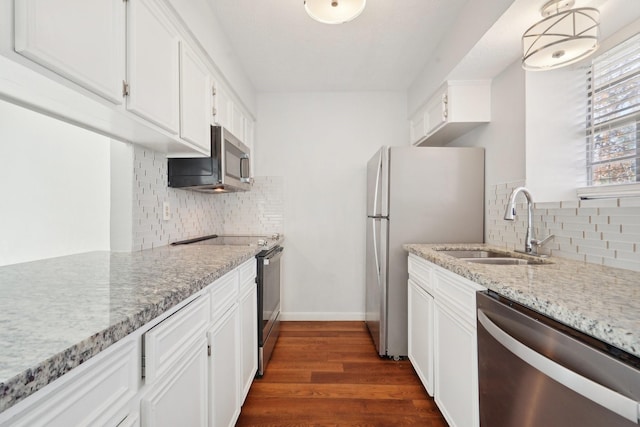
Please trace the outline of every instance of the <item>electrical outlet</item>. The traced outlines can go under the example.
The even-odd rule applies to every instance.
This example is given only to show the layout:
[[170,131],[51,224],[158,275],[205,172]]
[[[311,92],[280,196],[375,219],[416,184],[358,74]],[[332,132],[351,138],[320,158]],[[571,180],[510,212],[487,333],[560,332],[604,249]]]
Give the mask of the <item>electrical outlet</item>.
[[168,201],[164,201],[166,202],[163,202],[163,220],[167,221],[171,219],[171,213],[170,204]]

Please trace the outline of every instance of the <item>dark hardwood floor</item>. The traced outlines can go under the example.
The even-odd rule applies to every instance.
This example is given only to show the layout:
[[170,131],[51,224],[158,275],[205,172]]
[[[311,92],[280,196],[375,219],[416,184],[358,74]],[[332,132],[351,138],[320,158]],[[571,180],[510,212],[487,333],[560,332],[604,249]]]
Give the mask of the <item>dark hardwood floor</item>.
[[432,399],[427,394],[408,360],[398,362],[379,358],[364,322],[282,322],[280,336],[264,378],[255,380],[248,395],[236,426],[412,426],[443,427],[447,425]]

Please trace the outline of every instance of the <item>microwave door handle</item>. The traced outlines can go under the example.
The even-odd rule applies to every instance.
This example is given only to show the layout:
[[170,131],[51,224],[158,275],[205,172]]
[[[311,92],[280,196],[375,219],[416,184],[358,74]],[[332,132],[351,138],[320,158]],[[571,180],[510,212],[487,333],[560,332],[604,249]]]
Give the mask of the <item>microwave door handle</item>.
[[250,183],[251,181],[249,167],[249,156],[245,153],[240,159],[240,181],[244,183]]

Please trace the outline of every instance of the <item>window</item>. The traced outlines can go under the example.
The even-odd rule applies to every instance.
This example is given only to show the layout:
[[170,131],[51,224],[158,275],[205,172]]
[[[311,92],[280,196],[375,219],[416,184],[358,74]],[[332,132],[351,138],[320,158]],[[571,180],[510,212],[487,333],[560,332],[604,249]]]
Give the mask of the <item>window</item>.
[[589,186],[598,186],[616,184],[640,183],[640,33],[636,35],[594,59],[588,75],[587,142],[587,178]]

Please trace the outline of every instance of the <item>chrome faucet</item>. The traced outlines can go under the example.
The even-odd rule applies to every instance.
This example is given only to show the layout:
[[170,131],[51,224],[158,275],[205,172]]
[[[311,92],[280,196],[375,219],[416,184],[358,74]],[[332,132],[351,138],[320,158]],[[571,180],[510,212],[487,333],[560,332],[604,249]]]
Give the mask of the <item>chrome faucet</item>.
[[515,220],[516,210],[515,206],[516,202],[516,198],[519,193],[523,193],[527,201],[527,226],[525,240],[525,247],[523,252],[529,254],[538,255],[538,249],[555,236],[551,234],[542,240],[534,239],[532,233],[533,202],[533,198],[529,190],[524,187],[517,187],[511,192],[507,205],[504,217],[505,220],[511,221]]

